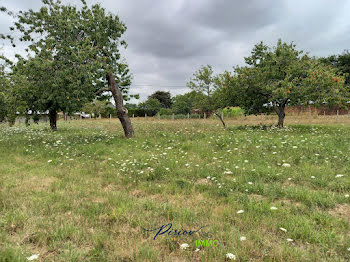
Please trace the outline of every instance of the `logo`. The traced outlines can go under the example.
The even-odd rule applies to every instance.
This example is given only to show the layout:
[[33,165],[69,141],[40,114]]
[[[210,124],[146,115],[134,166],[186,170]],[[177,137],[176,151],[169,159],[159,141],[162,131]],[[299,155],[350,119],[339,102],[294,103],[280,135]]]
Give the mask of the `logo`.
[[153,229],[147,229],[143,228],[143,230],[150,232],[156,232],[153,238],[154,241],[158,236],[164,235],[171,236],[179,236],[177,237],[184,236],[191,236],[196,233],[200,233],[201,236],[205,237],[209,237],[211,236],[211,232],[207,232],[201,229],[208,227],[208,225],[199,227],[198,229],[194,230],[174,229],[172,223],[169,223],[165,225],[162,225]]

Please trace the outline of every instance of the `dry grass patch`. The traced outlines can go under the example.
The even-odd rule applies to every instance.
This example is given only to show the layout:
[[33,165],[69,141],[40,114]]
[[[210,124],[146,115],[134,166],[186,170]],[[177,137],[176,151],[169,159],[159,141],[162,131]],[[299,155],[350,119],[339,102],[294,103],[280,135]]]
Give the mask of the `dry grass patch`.
[[333,216],[334,217],[338,218],[343,219],[349,223],[350,225],[350,205],[348,204],[338,204],[335,209],[329,210],[329,214]]

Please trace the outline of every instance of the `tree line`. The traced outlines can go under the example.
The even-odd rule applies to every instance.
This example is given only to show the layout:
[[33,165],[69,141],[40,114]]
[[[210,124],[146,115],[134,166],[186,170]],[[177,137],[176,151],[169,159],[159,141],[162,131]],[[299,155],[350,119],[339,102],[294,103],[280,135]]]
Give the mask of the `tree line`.
[[226,107],[237,106],[243,109],[246,114],[276,113],[278,120],[277,125],[283,128],[286,106],[305,105],[311,104],[315,106],[323,105],[328,106],[346,107],[350,100],[350,54],[347,50],[341,54],[323,58],[312,57],[296,49],[296,45],[292,43],[288,44],[279,39],[275,47],[269,47],[262,42],[255,45],[250,56],[244,58],[246,65],[233,67],[233,70],[215,75],[211,65],[203,66],[193,74],[187,85],[192,91],[188,93],[171,98],[169,92],[157,91],[144,102],[139,104],[137,108],[153,115],[157,113],[164,114],[188,114],[194,109],[199,109],[207,114],[216,113]]
[[187,114],[197,107],[203,112],[216,114],[225,125],[217,111],[228,106],[240,106],[246,114],[275,113],[278,118],[277,126],[284,127],[285,107],[289,105],[303,105],[308,104],[334,106],[346,106],[349,101],[349,91],[350,55],[348,50],[341,54],[323,58],[312,57],[297,49],[294,43],[288,43],[278,40],[276,46],[270,47],[262,42],[255,45],[250,55],[245,58],[245,65],[236,67],[216,75],[210,65],[203,66],[195,72],[187,84],[191,92],[171,98],[170,92],[158,91],[137,106],[123,103],[135,96],[130,95],[129,90],[132,79],[128,64],[120,55],[120,49],[127,46],[122,37],[127,27],[117,16],[109,12],[99,4],[88,6],[85,0],[81,0],[81,7],[63,4],[58,0],[42,0],[42,6],[38,11],[30,10],[13,13],[3,6],[0,10],[13,18],[15,22],[8,33],[1,33],[0,38],[11,43],[14,49],[18,41],[27,43],[26,56],[16,55],[16,62],[5,56],[1,56],[0,73],[0,121],[6,119],[10,124],[14,123],[17,113],[27,114],[30,110],[35,114],[48,111],[51,130],[57,130],[57,112],[72,114],[83,109],[92,111],[113,99],[115,108],[115,113],[120,120],[126,137],[132,137],[134,132],[129,116],[131,111],[142,110],[151,114]]

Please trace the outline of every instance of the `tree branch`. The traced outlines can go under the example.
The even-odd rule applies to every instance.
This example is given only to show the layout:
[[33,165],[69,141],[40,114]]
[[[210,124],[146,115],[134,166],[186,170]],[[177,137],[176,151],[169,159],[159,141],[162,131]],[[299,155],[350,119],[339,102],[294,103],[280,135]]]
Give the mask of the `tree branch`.
[[109,88],[103,88],[99,90],[94,94],[98,95],[102,94],[104,92],[111,92],[111,89]]

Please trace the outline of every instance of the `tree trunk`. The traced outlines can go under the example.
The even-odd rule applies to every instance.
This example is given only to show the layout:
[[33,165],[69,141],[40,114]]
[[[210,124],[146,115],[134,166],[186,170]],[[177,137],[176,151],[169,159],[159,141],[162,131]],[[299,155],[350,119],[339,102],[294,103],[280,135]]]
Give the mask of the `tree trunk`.
[[123,105],[123,96],[120,90],[115,81],[115,79],[114,75],[110,72],[108,73],[107,74],[107,78],[110,90],[111,90],[115,103],[117,114],[118,117],[122,125],[123,129],[124,129],[125,137],[129,138],[134,136],[134,130],[129,117],[128,115],[128,111]]
[[284,124],[285,114],[284,109],[285,111],[285,106],[281,106],[279,107],[278,116],[278,122],[277,126],[280,128],[283,128]]
[[57,131],[57,111],[55,110],[49,110],[49,111],[50,127],[52,131]]
[[226,125],[223,119],[220,114],[216,112],[215,115],[219,118],[222,123],[224,127],[225,129],[226,127]]

